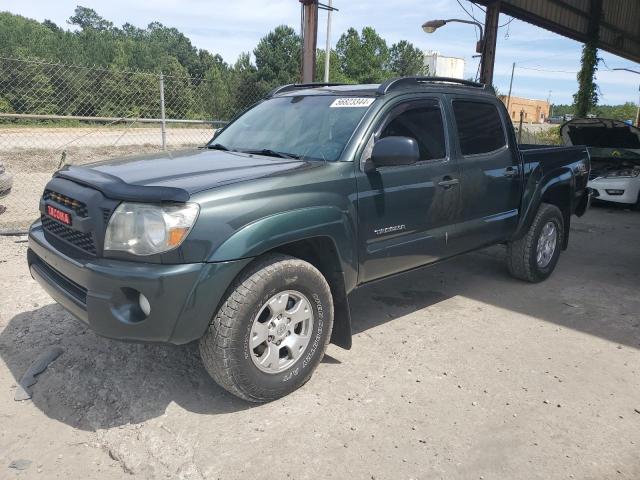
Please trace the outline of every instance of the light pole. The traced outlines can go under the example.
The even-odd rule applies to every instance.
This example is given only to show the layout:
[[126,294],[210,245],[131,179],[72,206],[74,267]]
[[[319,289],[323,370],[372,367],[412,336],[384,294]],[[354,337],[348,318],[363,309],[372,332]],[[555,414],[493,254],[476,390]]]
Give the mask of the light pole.
[[448,23],[462,23],[474,25],[479,29],[479,39],[476,45],[476,52],[482,54],[484,49],[484,43],[483,28],[481,23],[476,21],[460,19],[449,19],[445,20],[431,20],[423,23],[422,28],[425,33],[432,33],[439,28],[440,28]]
[[330,55],[331,51],[331,44],[330,40],[331,32],[331,28],[332,12],[334,9],[332,6],[332,0],[328,0],[328,5],[326,5],[327,15],[327,20],[326,43],[325,55],[324,70],[324,82],[328,83],[329,81]]
[[[636,125],[639,129],[640,127],[640,84],[639,87],[639,96],[638,107],[636,117]],[[638,71],[628,68],[614,68],[611,70],[618,71],[626,71],[640,75],[640,71]]]

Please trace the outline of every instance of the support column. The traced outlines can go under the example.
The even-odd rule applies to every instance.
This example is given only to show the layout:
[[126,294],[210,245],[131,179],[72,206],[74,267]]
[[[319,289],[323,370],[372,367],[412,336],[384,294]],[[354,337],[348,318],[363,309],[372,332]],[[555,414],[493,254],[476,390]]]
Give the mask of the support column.
[[486,13],[484,33],[484,42],[481,63],[480,82],[489,85],[493,85],[493,77],[495,60],[497,36],[500,7],[500,1],[497,0],[487,6]]
[[302,83],[309,83],[313,82],[315,73],[316,55],[318,20],[318,5],[317,0],[300,0],[303,10],[302,33]]

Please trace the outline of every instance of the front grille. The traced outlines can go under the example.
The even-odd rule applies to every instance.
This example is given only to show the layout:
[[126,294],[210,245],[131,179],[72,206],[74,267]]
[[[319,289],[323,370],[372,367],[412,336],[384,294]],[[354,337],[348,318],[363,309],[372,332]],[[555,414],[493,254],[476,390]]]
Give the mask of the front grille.
[[72,229],[42,214],[41,219],[44,229],[61,239],[92,255],[96,255],[97,252],[95,243],[93,237],[90,233],[85,233],[78,231]]
[[105,226],[109,224],[108,223],[112,213],[112,211],[113,210],[104,208],[102,209],[103,217],[103,221]]
[[48,189],[46,189],[43,194],[43,198],[46,202],[50,200],[67,207],[72,209],[78,216],[84,218],[88,216],[88,212],[86,204],[84,203],[64,195],[58,193]]

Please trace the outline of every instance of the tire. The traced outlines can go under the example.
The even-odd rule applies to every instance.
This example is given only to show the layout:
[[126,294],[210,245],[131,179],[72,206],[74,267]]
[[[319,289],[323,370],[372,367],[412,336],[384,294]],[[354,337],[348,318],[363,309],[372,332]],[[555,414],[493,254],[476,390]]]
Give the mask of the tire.
[[[258,259],[242,272],[231,287],[199,343],[200,354],[206,370],[217,383],[229,392],[249,402],[267,402],[284,396],[294,391],[307,382],[322,359],[331,335],[334,312],[333,303],[329,285],[321,273],[311,264],[290,256],[272,254]],[[266,328],[268,334],[265,341],[256,346],[262,339]]]
[[[535,283],[542,281],[549,277],[556,267],[564,239],[564,222],[562,212],[555,206],[550,204],[542,203],[539,208],[537,213],[525,236],[520,239],[507,244],[507,266],[510,273],[513,277],[530,282]],[[555,229],[555,242],[551,256],[549,250],[543,246],[543,255],[539,263],[538,248],[541,237],[552,230],[545,230],[551,223]],[[547,241],[552,237],[544,236]]]

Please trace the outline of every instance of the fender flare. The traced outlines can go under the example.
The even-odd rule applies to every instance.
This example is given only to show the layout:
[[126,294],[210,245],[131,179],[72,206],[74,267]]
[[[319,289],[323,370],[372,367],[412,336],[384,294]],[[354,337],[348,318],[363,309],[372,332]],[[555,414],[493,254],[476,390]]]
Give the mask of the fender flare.
[[[554,171],[552,175],[540,178],[535,178],[533,174],[529,181],[532,193],[529,199],[523,196],[523,214],[515,232],[510,240],[517,240],[523,237],[527,232],[533,221],[538,210],[546,195],[554,189],[559,188],[568,188],[570,193],[575,187],[575,179],[573,173],[570,168],[565,168],[559,171]],[[567,203],[566,208],[559,207],[565,214],[565,233],[567,233],[569,228],[569,220],[572,210],[573,212],[571,194],[566,199]],[[568,235],[565,234],[565,242],[568,241]]]
[[243,258],[252,258],[295,242],[321,237],[328,238],[332,241],[339,260],[333,271],[325,272],[330,285],[334,299],[334,325],[331,342],[345,349],[351,348],[351,319],[348,298],[348,294],[356,287],[358,270],[356,244],[356,227],[347,212],[335,207],[318,206],[287,211],[262,218],[243,227],[222,243],[208,258],[207,262],[223,262]]

